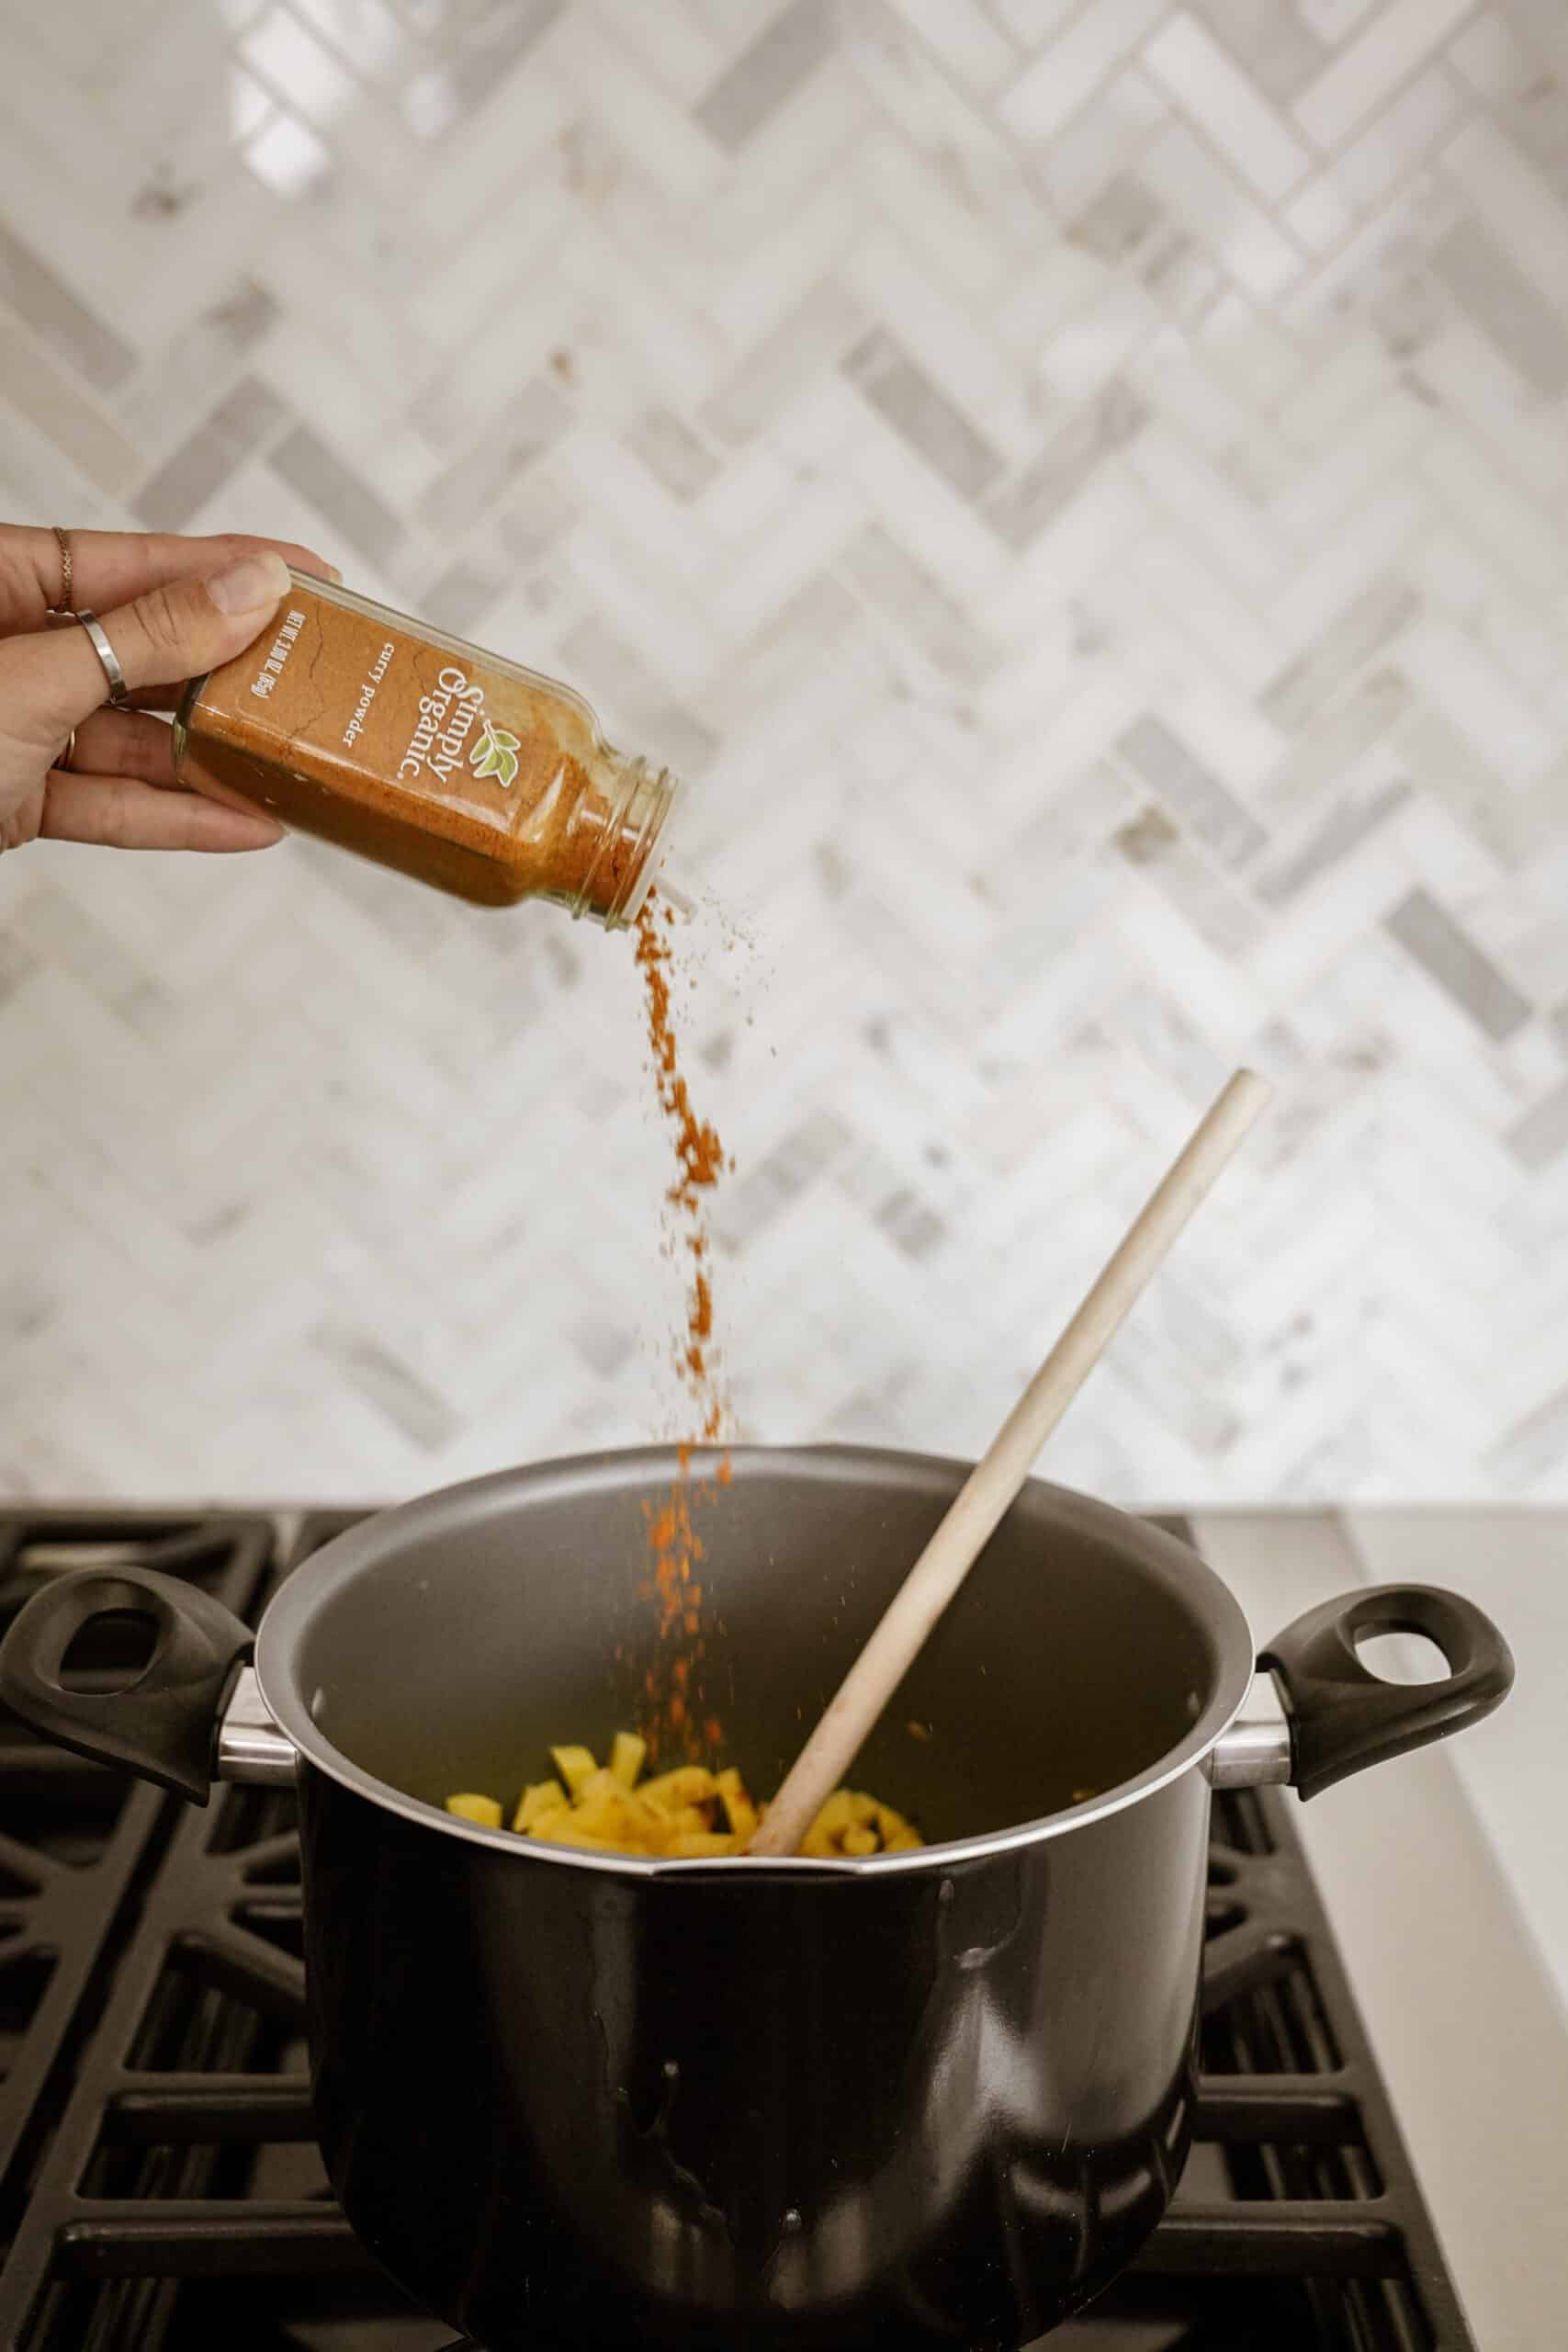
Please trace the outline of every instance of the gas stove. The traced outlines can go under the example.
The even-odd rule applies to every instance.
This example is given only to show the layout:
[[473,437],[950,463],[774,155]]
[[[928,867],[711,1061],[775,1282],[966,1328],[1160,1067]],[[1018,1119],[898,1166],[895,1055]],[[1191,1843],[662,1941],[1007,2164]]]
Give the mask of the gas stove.
[[[204,1812],[51,1747],[0,1713],[0,2343],[6,2352],[460,2352],[448,2329],[412,2310],[362,2251],[335,2207],[312,2136],[307,2073],[299,1854],[288,1792],[229,1788]],[[1270,1790],[1218,1797],[1211,1852],[1198,2138],[1170,2211],[1133,2269],[1089,2312],[1048,2338],[1054,2352],[1469,2352],[1475,2349],[1286,1799]],[[199,1582],[242,1615],[255,1617],[280,1578],[354,1515],[179,1515],[0,1510],[0,1626],[46,1577],[130,1559]],[[99,1623],[65,1665],[87,1687],[112,1688],[136,1662],[112,1624]]]

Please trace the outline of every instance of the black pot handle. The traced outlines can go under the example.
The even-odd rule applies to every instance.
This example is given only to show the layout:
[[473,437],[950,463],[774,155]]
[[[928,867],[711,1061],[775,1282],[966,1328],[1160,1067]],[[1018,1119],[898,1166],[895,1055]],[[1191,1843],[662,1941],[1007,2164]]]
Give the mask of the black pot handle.
[[[1489,1714],[1505,1699],[1514,1680],[1514,1662],[1504,1635],[1478,1606],[1453,1592],[1416,1585],[1395,1584],[1368,1589],[1327,1601],[1297,1618],[1260,1656],[1259,1664],[1273,1670],[1282,1687],[1292,1755],[1292,1781],[1305,1800],[1359,1770],[1456,1732]],[[1445,1679],[1419,1685],[1390,1683],[1371,1672],[1358,1657],[1357,1638],[1388,1632],[1424,1634],[1440,1648],[1450,1670]]]
[[[227,1608],[201,1588],[150,1569],[128,1567],[110,1571],[85,1570],[62,1576],[35,1593],[18,1612],[0,1645],[0,1701],[23,1721],[55,1743],[177,1792],[200,1806],[209,1800],[218,1729],[233,1681],[254,1646],[254,1634]],[[96,1617],[113,1612],[151,1618],[156,1631],[152,1656],[137,1679],[118,1692],[90,1692],[67,1689],[60,1679],[62,1666],[75,1635]]]

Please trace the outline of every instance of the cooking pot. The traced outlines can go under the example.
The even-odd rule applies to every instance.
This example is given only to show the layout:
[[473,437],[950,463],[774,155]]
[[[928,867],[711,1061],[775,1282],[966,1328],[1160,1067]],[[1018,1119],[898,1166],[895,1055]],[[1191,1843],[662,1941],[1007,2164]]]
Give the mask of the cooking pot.
[[[681,1475],[674,1453],[643,1450],[509,1471],[382,1513],[333,1541],[285,1581],[254,1635],[207,1595],[147,1571],[81,1572],[41,1590],[17,1616],[0,1653],[0,1699],[46,1735],[206,1802],[212,1776],[298,1785],[316,2117],[331,2180],[362,2240],[414,2298],[496,2352],[653,2345],[699,2352],[807,2352],[854,2346],[1014,2347],[1042,2335],[1108,2284],[1159,2219],[1183,2165],[1191,2123],[1211,1790],[1292,1781],[1303,1795],[1486,1714],[1513,1679],[1506,1644],[1473,1604],[1419,1586],[1360,1589],[1301,1618],[1263,1654],[1284,1706],[1247,1714],[1256,1663],[1243,1612],[1223,1582],[1181,1542],[1087,1497],[1032,1481],[1009,1513],[858,1762],[856,1781],[919,1819],[928,1847],[861,1860],[660,1861],[550,1847],[445,1815],[449,1792],[514,1792],[561,1739],[604,1746],[633,1711],[613,1659],[644,1637],[645,1501]],[[714,1635],[708,1680],[752,1788],[772,1788],[964,1477],[963,1464],[860,1449],[735,1450],[731,1480],[700,1506]],[[96,1614],[131,1610],[154,1621],[154,1647],[138,1680],[116,1695],[68,1689],[61,1670],[73,1635]],[[1383,1684],[1358,1658],[1358,1640],[1393,1628],[1427,1634],[1445,1653],[1447,1678],[1416,1687]]]

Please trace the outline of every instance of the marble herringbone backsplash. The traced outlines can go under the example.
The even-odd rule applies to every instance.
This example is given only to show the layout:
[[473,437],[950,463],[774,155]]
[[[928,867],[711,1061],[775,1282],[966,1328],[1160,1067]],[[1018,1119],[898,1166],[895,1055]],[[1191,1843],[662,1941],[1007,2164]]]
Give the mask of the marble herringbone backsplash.
[[[1280,1082],[1279,1109],[1057,1440],[1056,1474],[1121,1497],[1568,1495],[1568,17],[1550,0],[7,0],[0,104],[0,511],[25,521],[276,531],[315,543],[361,588],[582,684],[616,732],[692,776],[682,865],[724,907],[688,933],[688,1061],[739,1163],[720,1214],[719,1319],[746,1430],[976,1449],[1171,1148],[1234,1059],[1253,1057]],[[303,843],[216,865],[35,847],[0,872],[0,1490],[391,1496],[520,1457],[667,1430],[678,1271],[658,1254],[666,1172],[627,947],[542,910],[480,916]]]

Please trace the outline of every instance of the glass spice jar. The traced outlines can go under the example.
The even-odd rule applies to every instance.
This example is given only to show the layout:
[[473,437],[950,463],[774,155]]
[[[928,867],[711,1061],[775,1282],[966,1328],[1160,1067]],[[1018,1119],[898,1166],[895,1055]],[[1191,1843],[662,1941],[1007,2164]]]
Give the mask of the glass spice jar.
[[651,886],[681,784],[671,773],[610,748],[589,705],[571,689],[320,579],[295,571],[270,632],[242,655],[186,685],[174,725],[175,770],[182,783],[262,808],[279,820],[476,903],[502,906],[537,896],[616,929],[633,922]]

